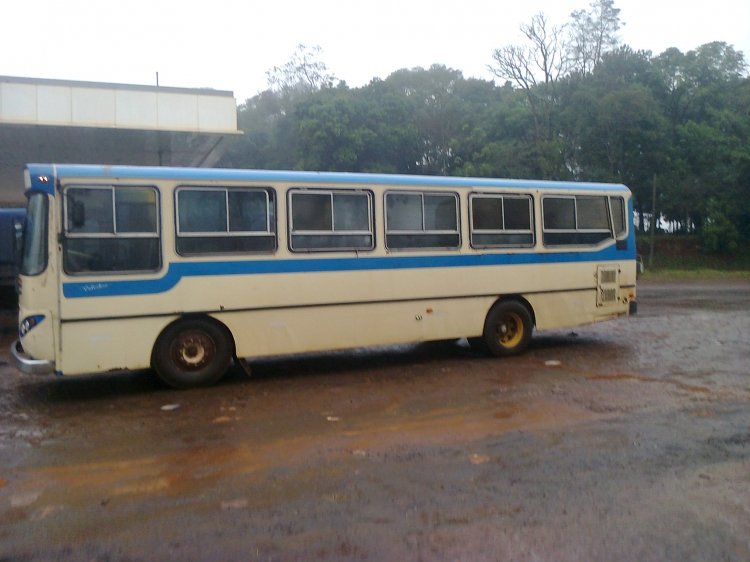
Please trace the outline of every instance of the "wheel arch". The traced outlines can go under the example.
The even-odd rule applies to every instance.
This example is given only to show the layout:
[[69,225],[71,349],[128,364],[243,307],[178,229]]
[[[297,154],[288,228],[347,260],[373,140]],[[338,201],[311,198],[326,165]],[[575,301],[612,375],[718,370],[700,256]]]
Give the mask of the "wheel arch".
[[536,316],[534,308],[526,298],[520,294],[511,294],[507,295],[502,295],[496,299],[490,308],[489,308],[485,317],[488,316],[493,309],[502,304],[508,302],[517,302],[525,307],[528,311],[531,317],[533,326],[536,327]]

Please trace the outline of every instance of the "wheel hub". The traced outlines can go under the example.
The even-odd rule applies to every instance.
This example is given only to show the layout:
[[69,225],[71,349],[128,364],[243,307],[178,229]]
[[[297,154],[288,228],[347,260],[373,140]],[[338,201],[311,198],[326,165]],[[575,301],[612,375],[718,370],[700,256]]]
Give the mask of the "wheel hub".
[[183,334],[173,342],[171,353],[172,360],[183,369],[193,371],[201,369],[212,360],[216,352],[214,341],[207,334],[200,332],[188,332]]
[[519,328],[521,320],[511,313],[499,323],[497,329],[499,342],[501,345],[508,346],[516,345],[521,338],[522,334]]

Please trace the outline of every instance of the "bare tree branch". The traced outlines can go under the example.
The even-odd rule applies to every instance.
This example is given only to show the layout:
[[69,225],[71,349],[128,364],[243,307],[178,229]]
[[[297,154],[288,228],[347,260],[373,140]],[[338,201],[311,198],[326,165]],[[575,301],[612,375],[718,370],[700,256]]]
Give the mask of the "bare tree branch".
[[270,70],[266,72],[267,81],[271,89],[286,95],[296,92],[305,93],[317,90],[323,87],[331,86],[337,78],[329,72],[327,66],[320,58],[322,51],[321,47],[317,46],[309,48],[302,44],[299,44],[290,60],[282,66],[275,66]]

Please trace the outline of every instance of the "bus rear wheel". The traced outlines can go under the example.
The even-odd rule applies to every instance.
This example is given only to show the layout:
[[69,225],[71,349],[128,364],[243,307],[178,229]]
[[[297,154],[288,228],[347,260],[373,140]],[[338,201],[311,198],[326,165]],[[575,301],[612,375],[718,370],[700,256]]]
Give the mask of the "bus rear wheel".
[[491,309],[486,318],[483,335],[486,346],[493,355],[502,357],[519,354],[527,347],[532,335],[533,323],[531,315],[527,307],[518,301],[505,301],[497,304]]
[[200,386],[208,386],[214,384],[224,375],[230,364],[232,355],[232,346],[224,329],[213,322],[202,319],[190,319],[176,322],[167,327],[158,338],[153,351],[152,364],[155,371],[164,382],[172,387],[181,389]]

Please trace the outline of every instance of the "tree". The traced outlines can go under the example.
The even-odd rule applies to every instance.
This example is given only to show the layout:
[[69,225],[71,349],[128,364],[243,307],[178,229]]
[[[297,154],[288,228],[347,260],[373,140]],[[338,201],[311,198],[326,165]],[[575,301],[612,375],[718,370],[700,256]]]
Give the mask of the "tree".
[[522,25],[520,29],[528,41],[527,45],[519,46],[511,45],[496,49],[493,53],[494,64],[487,67],[497,77],[515,84],[525,95],[533,117],[533,151],[538,161],[541,175],[546,178],[558,178],[565,173],[559,145],[559,138],[554,119],[557,97],[556,87],[558,79],[564,75],[567,68],[566,63],[563,27],[551,26],[545,15],[540,13],[534,16],[529,24]]
[[701,244],[704,251],[710,253],[714,253],[727,254],[736,252],[739,246],[740,235],[737,226],[727,217],[728,211],[726,205],[723,205],[714,198],[710,198],[707,204],[705,225],[701,233]]
[[645,212],[652,212],[651,197],[654,175],[662,182],[668,160],[668,130],[659,99],[654,92],[655,76],[651,69],[651,53],[646,51],[634,51],[628,47],[622,47],[606,55],[590,75],[572,74],[560,84],[560,129],[567,166],[574,178],[580,180],[621,182],[628,185],[634,193],[635,207],[641,218],[640,224],[643,228]]
[[249,99],[238,107],[238,127],[245,134],[237,136],[229,146],[221,161],[221,165],[229,167],[284,169],[292,167],[292,153],[289,149],[294,145],[295,137],[292,133],[292,122],[289,115],[289,106],[278,92],[266,90]]
[[669,220],[682,232],[701,231],[708,216],[709,199],[715,199],[714,216],[719,208],[728,210],[724,213],[743,233],[741,205],[727,203],[731,200],[742,201],[743,183],[741,179],[750,157],[748,146],[750,133],[747,123],[747,79],[742,76],[746,67],[742,54],[725,43],[713,41],[685,54],[674,48],[669,49],[654,59],[654,69],[660,80],[660,89],[656,90],[669,124],[670,177],[664,209]]
[[706,118],[708,112],[722,104],[726,98],[727,85],[739,83],[742,79],[746,66],[742,53],[723,42],[713,42],[699,47],[685,54],[674,48],[668,49],[654,60],[654,67],[661,80],[662,89],[660,93],[674,132],[679,125],[691,120],[700,120]]
[[[364,87],[351,89],[344,82],[334,86],[325,65],[303,53],[320,54],[299,46],[297,59],[275,69],[274,87],[254,96],[238,108],[238,126],[245,132],[231,143],[221,165],[241,167],[566,179],[622,182],[631,187],[641,226],[647,214],[656,212],[677,230],[699,234],[707,251],[731,251],[750,238],[750,85],[742,53],[721,42],[708,43],[686,53],[671,48],[657,57],[609,41],[620,24],[612,2],[594,2],[590,11],[574,13],[578,22],[593,23],[577,68],[567,71],[563,32],[540,14],[522,28],[527,40],[523,46],[510,46],[494,51],[493,68],[501,83],[464,78],[461,72],[442,65],[396,71],[384,80],[375,79]],[[655,177],[658,197],[655,209],[650,200]]]
[[270,89],[285,96],[296,94],[306,94],[320,89],[324,87],[331,87],[336,79],[334,75],[330,73],[326,65],[320,58],[322,51],[320,45],[309,48],[303,44],[299,44],[288,62],[281,66],[275,66],[270,70],[266,72],[267,79]]
[[542,83],[550,85],[563,75],[566,69],[566,63],[564,55],[563,28],[550,25],[545,14],[539,13],[532,17],[531,22],[520,27],[521,31],[528,41],[527,45],[510,45],[494,50],[492,57],[495,63],[487,67],[497,77],[511,82],[531,96],[535,87]]
[[433,65],[428,69],[418,68],[397,70],[386,79],[386,83],[399,90],[412,108],[414,124],[419,134],[421,149],[417,164],[418,173],[444,175],[453,175],[456,165],[456,150],[455,141],[465,123],[466,107],[455,91],[465,82],[461,72],[442,65]]
[[568,53],[572,69],[582,75],[590,74],[598,64],[600,64],[605,54],[615,49],[618,45],[617,32],[622,25],[619,16],[620,9],[614,7],[614,0],[594,0],[590,5],[590,10],[575,10],[571,15],[572,20],[569,26],[569,32]]
[[300,43],[288,63],[274,67],[266,73],[270,88],[245,101],[238,109],[238,126],[244,133],[231,144],[221,162],[223,166],[281,169],[291,169],[296,167],[296,157],[299,140],[295,128],[297,124],[293,114],[297,104],[322,88],[330,88],[335,78],[320,59],[321,47],[308,48]]
[[297,104],[292,116],[295,124],[294,167],[301,169],[336,171],[414,173],[417,167],[421,152],[418,133],[414,123],[413,112],[407,99],[397,93],[396,89],[381,81],[373,81],[369,86],[352,90],[342,84],[335,88],[325,88],[307,96]]

